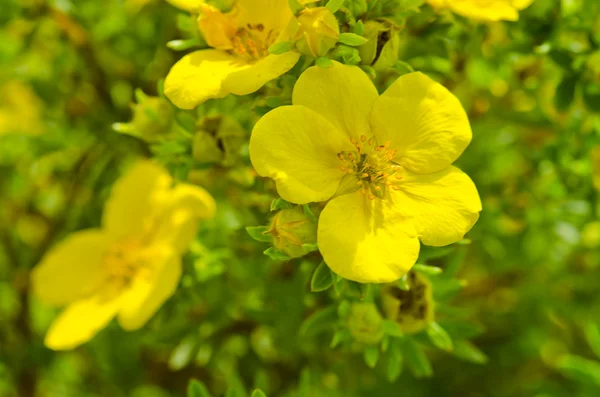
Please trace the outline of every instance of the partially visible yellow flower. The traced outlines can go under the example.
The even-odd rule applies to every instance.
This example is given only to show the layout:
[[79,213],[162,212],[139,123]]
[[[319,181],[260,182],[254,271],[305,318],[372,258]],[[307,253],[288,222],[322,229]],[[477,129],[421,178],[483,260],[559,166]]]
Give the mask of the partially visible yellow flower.
[[0,86],[0,135],[12,133],[17,133],[31,135],[38,135],[44,131],[42,120],[43,103],[30,86],[25,83],[18,80],[11,80]]
[[165,81],[165,95],[177,106],[184,109],[190,109],[210,98],[221,98],[231,93],[238,95],[245,95],[256,91],[269,81],[283,74],[292,68],[301,56],[298,52],[292,51],[279,55],[268,54],[268,48],[277,41],[292,17],[287,0],[238,0],[230,12],[224,13],[213,7],[198,1],[171,0],[172,3],[192,12],[199,12],[198,25],[208,44],[212,49],[199,50],[185,56],[173,66]]
[[481,203],[476,187],[468,176],[451,164],[458,158],[470,142],[472,135],[467,116],[458,99],[442,86],[421,73],[403,75],[380,96],[371,81],[360,68],[334,62],[331,68],[310,67],[300,76],[294,88],[291,106],[282,106],[268,113],[255,125],[250,142],[251,161],[259,175],[274,178],[280,196],[291,203],[302,204],[329,200],[319,218],[317,242],[324,259],[330,268],[342,277],[360,282],[388,282],[396,280],[408,272],[418,257],[420,241],[426,245],[444,246],[461,240],[479,218]]
[[326,7],[315,7],[313,8],[306,8],[301,11],[296,18],[292,19],[288,28],[290,38],[294,42],[299,51],[305,54],[315,57],[323,56],[338,43],[340,33],[338,21],[332,12]]
[[471,19],[486,21],[498,21],[502,20],[515,21],[519,19],[519,11],[528,7],[535,0],[427,0],[427,2],[437,9],[449,9],[456,13]]
[[139,329],[175,291],[181,275],[181,257],[196,234],[199,220],[213,215],[215,208],[214,200],[203,188],[185,184],[173,185],[173,180],[165,170],[149,161],[140,161],[114,185],[112,192],[105,206],[101,228],[79,231],[65,239],[48,252],[32,273],[33,291],[45,303],[66,307],[50,327],[45,339],[46,347],[57,350],[71,349],[89,340],[116,316],[124,330]]

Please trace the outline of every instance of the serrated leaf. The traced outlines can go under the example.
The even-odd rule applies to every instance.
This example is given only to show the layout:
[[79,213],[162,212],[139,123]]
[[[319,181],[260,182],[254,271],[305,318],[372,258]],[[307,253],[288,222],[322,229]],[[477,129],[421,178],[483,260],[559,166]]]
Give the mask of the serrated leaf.
[[269,227],[265,226],[257,226],[253,227],[246,227],[246,230],[248,233],[254,240],[262,242],[271,242],[274,240],[273,239],[272,235],[268,233],[269,231]]
[[329,289],[333,284],[333,280],[332,276],[331,271],[325,262],[321,262],[313,274],[311,281],[311,291],[315,292],[319,292]]
[[428,325],[427,332],[430,339],[434,345],[443,350],[448,351],[452,351],[453,347],[452,340],[446,331],[436,322],[432,322]]
[[191,380],[188,384],[187,393],[187,397],[212,397],[212,396],[208,391],[202,382],[195,380]]
[[368,346],[364,351],[364,359],[366,364],[371,368],[375,368],[379,358],[379,354],[380,352],[377,346]]
[[331,0],[327,2],[326,7],[333,13],[337,12],[342,6],[343,5],[345,0]]
[[279,42],[274,44],[267,49],[270,54],[277,55],[283,54],[290,51],[294,48],[294,43],[290,41],[282,41],[284,42]]
[[420,264],[415,264],[412,269],[423,274],[430,275],[437,275],[442,273],[443,271],[441,268],[437,267]]
[[486,355],[478,348],[470,342],[465,340],[458,340],[460,341],[455,341],[454,345],[453,354],[458,357],[467,361],[477,364],[483,364],[487,363],[488,359]]
[[402,346],[402,351],[405,359],[407,363],[410,367],[416,377],[428,377],[432,376],[433,372],[430,362],[426,355],[420,346],[415,342],[411,339],[407,339]]
[[265,393],[261,390],[257,389],[255,390],[254,390],[251,396],[252,397],[267,397]]
[[278,250],[273,247],[272,247],[262,252],[266,255],[269,256],[272,260],[279,261],[286,261],[290,259],[286,254]]
[[390,320],[384,320],[383,325],[383,329],[385,333],[385,334],[394,337],[402,337],[405,335],[404,334],[399,324],[394,321]]
[[336,308],[332,306],[318,311],[309,316],[302,324],[299,332],[301,336],[313,335],[326,329],[332,328],[336,324],[338,319],[337,314]]
[[362,36],[360,36],[354,33],[350,33],[346,32],[348,33],[341,33],[339,37],[339,42],[344,44],[350,46],[354,47],[362,45],[368,42],[368,39]]

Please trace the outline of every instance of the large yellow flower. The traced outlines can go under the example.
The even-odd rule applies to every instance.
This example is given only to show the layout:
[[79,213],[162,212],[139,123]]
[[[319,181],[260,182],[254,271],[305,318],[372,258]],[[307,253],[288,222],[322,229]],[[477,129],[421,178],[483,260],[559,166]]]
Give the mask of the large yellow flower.
[[89,340],[116,316],[124,329],[133,330],[142,326],[174,292],[181,275],[181,257],[196,233],[199,219],[211,216],[215,210],[215,202],[203,188],[183,184],[172,187],[173,181],[166,171],[149,161],[142,161],[136,165],[114,185],[112,193],[106,204],[101,228],[84,230],[74,233],[56,246],[46,255],[32,273],[33,290],[46,304],[68,305],[51,326],[45,338],[45,345],[56,350],[71,349]]
[[283,74],[292,68],[301,56],[298,52],[292,51],[279,55],[268,54],[268,48],[277,41],[292,17],[287,0],[237,0],[231,12],[224,13],[200,1],[178,0],[170,0],[174,5],[192,12],[199,12],[198,25],[209,46],[213,48],[193,52],[185,56],[173,66],[165,81],[165,95],[177,106],[184,109],[190,109],[210,98],[221,98],[231,93],[238,95],[245,95],[256,91],[269,81]]
[[458,14],[472,19],[490,21],[495,21],[504,20],[515,21],[519,19],[519,11],[529,6],[534,0],[427,0],[433,7],[438,9],[447,8]]
[[452,165],[471,141],[472,134],[467,117],[458,99],[442,86],[420,73],[412,73],[401,77],[380,96],[368,77],[357,67],[334,63],[332,68],[311,67],[299,77],[293,92],[293,105],[280,107],[268,113],[255,125],[250,142],[250,154],[253,165],[260,175],[274,178],[281,198],[297,204],[330,200],[320,215],[317,240],[325,261],[333,271],[345,278],[361,282],[390,282],[403,276],[417,260],[421,240],[425,245],[442,246],[459,241],[478,219],[481,203],[476,187],[468,176]]

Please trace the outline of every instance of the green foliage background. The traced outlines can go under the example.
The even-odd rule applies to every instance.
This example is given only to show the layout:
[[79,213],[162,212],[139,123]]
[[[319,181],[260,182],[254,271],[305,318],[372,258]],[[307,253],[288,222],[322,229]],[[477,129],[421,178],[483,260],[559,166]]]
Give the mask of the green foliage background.
[[[17,80],[32,88],[40,104],[25,99],[23,107],[37,109],[23,118],[39,118],[38,135],[8,130],[0,134],[0,397],[111,396],[155,397],[220,395],[243,397],[260,387],[269,397],[438,396],[592,396],[600,394],[600,213],[599,186],[594,187],[592,153],[600,144],[600,3],[596,0],[536,0],[516,22],[477,23],[446,13],[436,16],[429,7],[411,0],[380,1],[377,10],[400,27],[399,61],[391,71],[377,73],[375,80],[380,91],[409,69],[420,70],[441,82],[460,98],[471,119],[474,139],[458,164],[477,184],[485,209],[467,241],[445,248],[423,250],[421,272],[444,272],[430,277],[436,302],[436,328],[413,335],[398,336],[386,325],[387,348],[365,344],[348,335],[348,306],[357,301],[379,303],[379,287],[341,282],[322,292],[311,292],[311,280],[319,262],[315,255],[289,261],[272,260],[262,253],[270,245],[252,240],[244,227],[268,224],[271,201],[276,198],[272,182],[255,178],[247,155],[247,137],[259,115],[290,100],[291,88],[303,65],[253,95],[206,102],[195,111],[165,110],[166,114],[142,111],[151,124],[173,116],[173,135],[150,142],[117,132],[112,126],[132,119],[131,103],[144,101],[142,93],[157,97],[170,66],[183,55],[166,47],[167,41],[192,39],[189,17],[162,1],[127,0],[0,0],[0,110],[24,96],[1,86]],[[99,225],[103,204],[115,179],[139,156],[154,156],[179,179],[199,183],[212,193],[218,202],[218,217],[205,223],[184,261],[185,271],[178,291],[142,330],[126,333],[113,323],[89,343],[71,352],[54,353],[43,346],[43,335],[57,311],[41,304],[28,291],[28,273],[50,247],[72,231]],[[211,132],[208,120],[224,116],[235,122],[233,132],[220,137],[216,149],[198,137],[199,129]],[[363,2],[349,0],[337,15],[346,31],[353,26],[352,14]],[[169,46],[184,50],[198,41],[178,41]],[[207,163],[207,147],[221,151]],[[338,346],[329,347],[335,333]]]

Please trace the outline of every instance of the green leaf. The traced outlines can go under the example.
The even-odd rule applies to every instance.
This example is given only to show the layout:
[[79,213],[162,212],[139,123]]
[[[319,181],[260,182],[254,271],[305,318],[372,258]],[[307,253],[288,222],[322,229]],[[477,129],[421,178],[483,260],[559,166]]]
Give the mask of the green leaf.
[[302,244],[301,248],[304,253],[305,254],[306,254],[317,251],[318,249],[318,245],[316,244]]
[[416,377],[428,377],[432,376],[433,372],[431,365],[428,358],[420,346],[409,337],[402,346],[402,351],[407,363],[410,367]]
[[430,275],[437,275],[442,273],[443,271],[441,268],[437,267],[420,264],[415,264],[412,269],[423,274]]
[[196,120],[193,116],[188,113],[183,112],[179,112],[176,116],[175,119],[178,124],[187,131],[193,133],[195,133],[196,129]]
[[303,211],[306,216],[310,219],[312,223],[317,224],[318,222],[318,220],[317,219],[308,205],[309,204],[305,204],[301,207],[303,207]]
[[197,339],[193,336],[188,336],[181,341],[173,350],[169,358],[168,365],[171,370],[176,371],[181,369],[187,366],[193,358],[196,351],[197,343]]
[[598,386],[600,386],[600,363],[577,356],[567,355],[560,359],[557,364],[557,368],[564,376],[584,384],[588,384]]
[[294,47],[294,43],[290,41],[282,41],[284,42],[279,42],[274,44],[267,49],[270,54],[277,55],[283,54],[290,51],[295,48]]
[[349,330],[345,328],[335,332],[331,342],[330,344],[330,348],[332,349],[338,346],[341,342],[345,341],[352,340],[352,336]]
[[325,69],[332,67],[333,65],[332,61],[329,58],[325,57],[318,57],[317,59],[316,57],[315,64],[318,66]]
[[265,393],[261,390],[257,389],[255,390],[254,390],[251,396],[252,397],[267,397]]
[[486,364],[488,360],[487,356],[478,348],[470,342],[465,340],[458,340],[460,341],[455,341],[454,345],[453,354],[458,357],[467,361],[477,364]]
[[327,2],[326,7],[333,13],[337,12],[342,6],[343,5],[345,0],[331,0]]
[[270,211],[272,211],[284,209],[288,209],[292,208],[292,204],[291,204],[283,199],[281,198],[277,198],[279,199],[276,199],[271,202]]
[[299,331],[301,336],[306,336],[313,335],[322,331],[333,327],[337,322],[338,318],[337,313],[337,309],[332,306],[320,310],[314,313],[304,320],[301,326]]
[[377,346],[369,346],[365,348],[364,353],[364,358],[365,362],[370,368],[374,368],[376,365],[378,361],[380,352]]
[[246,227],[246,230],[248,233],[254,240],[262,242],[271,242],[274,240],[273,239],[272,235],[268,233],[269,231],[269,227],[265,226],[257,226],[253,227]]
[[331,271],[325,262],[321,262],[313,274],[311,281],[311,291],[318,292],[325,291],[333,285],[333,280],[332,276]]
[[578,80],[578,76],[574,75],[566,75],[556,89],[554,100],[555,107],[560,111],[564,111],[569,108],[573,101],[574,100],[576,88]]
[[408,283],[408,274],[406,274],[398,280],[396,284],[397,287],[402,290],[406,291],[410,290],[410,287]]
[[368,42],[368,39],[364,37],[358,35],[354,33],[341,33],[339,37],[339,42],[353,47],[362,45]]
[[175,51],[184,51],[189,49],[192,48],[200,46],[200,41],[196,38],[191,38],[193,39],[183,40],[174,40],[170,41],[166,44],[168,48],[169,48]]
[[388,357],[386,372],[387,377],[390,382],[396,381],[401,374],[403,369],[403,356],[397,343],[393,343],[391,348]]
[[596,323],[590,322],[584,328],[585,337],[593,352],[600,358],[600,329]]
[[427,332],[428,335],[433,344],[439,348],[446,351],[452,351],[453,347],[452,340],[446,331],[437,322],[433,322],[428,325]]
[[264,251],[263,253],[268,256],[273,260],[278,261],[286,261],[290,259],[289,256],[273,247],[271,247]]
[[384,333],[390,336],[399,338],[404,336],[404,334],[399,324],[394,321],[390,320],[384,320],[383,325]]
[[212,396],[208,391],[202,382],[201,382],[197,380],[191,380],[188,385],[187,392],[187,397],[212,397]]

